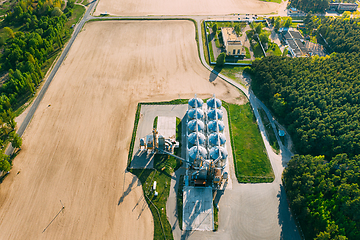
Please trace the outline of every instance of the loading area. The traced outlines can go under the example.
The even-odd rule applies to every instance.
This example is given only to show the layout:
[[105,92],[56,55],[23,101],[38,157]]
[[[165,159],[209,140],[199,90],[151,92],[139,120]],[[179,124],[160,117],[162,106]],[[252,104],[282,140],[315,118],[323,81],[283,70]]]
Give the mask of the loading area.
[[212,187],[202,187],[186,186],[183,190],[183,230],[213,231],[214,227],[213,212],[212,191]]

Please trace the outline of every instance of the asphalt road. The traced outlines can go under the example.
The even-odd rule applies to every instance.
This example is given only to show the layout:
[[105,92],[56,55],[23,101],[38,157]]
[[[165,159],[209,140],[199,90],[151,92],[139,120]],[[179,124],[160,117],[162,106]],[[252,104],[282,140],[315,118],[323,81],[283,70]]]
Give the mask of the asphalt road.
[[[73,34],[58,60],[52,70],[50,74],[44,84],[35,100],[32,105],[29,111],[24,120],[20,126],[17,132],[19,134],[20,138],[29,124],[34,114],[37,109],[39,104],[43,98],[48,88],[59,68],[66,57],[70,49],[78,34],[81,30],[85,23],[89,19],[90,13],[95,5],[97,0],[93,0],[90,4],[82,19],[81,20],[77,25]],[[10,155],[13,153],[14,149],[11,145],[7,148],[5,154]]]
[[[254,239],[265,236],[256,235],[262,228],[253,224],[247,227],[246,226],[249,221],[244,217],[249,216],[254,220],[258,219],[266,221],[270,220],[271,224],[262,227],[270,227],[268,230],[272,229],[276,222],[275,226],[280,225],[281,229],[274,232],[275,236],[281,231],[281,238],[290,239],[298,239],[300,238],[286,204],[286,196],[281,185],[281,176],[283,168],[293,154],[281,143],[275,127],[276,122],[269,111],[261,101],[256,98],[252,91],[229,78],[216,72],[209,66],[205,60],[201,32],[201,22],[206,16],[154,16],[140,17],[102,17],[102,19],[123,20],[187,19],[194,19],[196,23],[199,42],[199,55],[202,63],[210,72],[210,78],[220,78],[242,91],[247,97],[252,107],[263,138],[268,155],[275,174],[275,180],[268,189],[266,186],[270,184],[239,184],[234,186],[235,190],[225,191],[223,205],[220,201],[220,206],[224,206],[220,212],[220,225],[218,233],[210,236],[211,232],[202,232],[188,233],[181,237],[186,238],[203,239],[222,236],[227,239],[234,239],[241,236],[245,239]],[[72,45],[87,20],[95,19],[90,13],[97,1],[94,0],[89,6],[85,14],[77,26],[72,36],[43,86],[20,127],[17,132],[21,137],[30,122],[37,108],[59,68],[64,60]],[[280,156],[275,156],[267,140],[264,127],[257,109],[263,108],[268,117],[273,128],[280,146],[281,152]],[[267,215],[250,206],[257,200],[268,201],[267,195],[272,196],[274,200],[268,205],[264,205],[261,201],[258,206],[264,206],[271,210],[270,216],[274,218],[274,210],[279,216],[274,219],[268,219]],[[222,19],[220,18],[234,19],[240,16],[207,16],[207,18]],[[10,146],[5,153],[9,155],[13,152],[13,148]],[[248,206],[245,208],[234,208],[234,206],[244,206]],[[268,190],[268,195],[263,192]],[[246,213],[246,209],[252,210]],[[246,195],[250,196],[245,199]],[[243,201],[239,204],[239,200]],[[243,216],[243,221],[240,220]]]

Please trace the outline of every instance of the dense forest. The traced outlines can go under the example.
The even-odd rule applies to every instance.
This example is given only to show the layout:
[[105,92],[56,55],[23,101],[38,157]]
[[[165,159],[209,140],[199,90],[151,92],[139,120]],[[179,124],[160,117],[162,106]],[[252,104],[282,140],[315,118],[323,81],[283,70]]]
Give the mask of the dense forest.
[[356,19],[352,18],[344,19],[332,18],[328,17],[319,22],[318,31],[326,40],[329,45],[333,51],[342,53],[347,52],[360,52],[360,19],[356,18]]
[[334,157],[328,162],[321,156],[314,157],[309,155],[303,156],[295,155],[288,165],[283,174],[288,196],[291,200],[291,207],[301,224],[306,239],[323,239],[360,239],[360,192],[359,188],[360,176],[360,155],[349,159],[345,153]]
[[296,213],[307,239],[360,239],[360,171],[360,64],[357,38],[359,21],[355,19],[319,19],[312,16],[308,17],[316,30],[314,34],[321,33],[334,52],[327,57],[293,58],[270,56],[254,62],[251,69],[252,77],[252,88],[255,94],[272,110],[274,114],[286,127],[292,138],[296,152],[302,155],[297,155],[291,159],[283,175],[284,185],[291,203],[292,210]]
[[310,11],[314,13],[321,12],[325,12],[329,7],[329,0],[292,0],[291,2],[291,6],[305,12],[310,12]]
[[358,0],[344,0],[340,1],[322,0],[292,0],[291,3],[291,7],[293,7],[303,11],[307,13],[311,12],[314,13],[324,13],[328,8],[329,10],[329,3],[332,2],[354,3]]
[[[9,158],[4,154],[4,150],[8,142],[12,142],[15,147],[21,147],[21,140],[15,132],[16,122],[14,121],[15,115],[13,110],[35,93],[35,90],[42,80],[43,76],[42,67],[45,62],[53,54],[55,49],[60,49],[64,43],[64,39],[70,35],[69,28],[64,27],[69,18],[72,14],[74,6],[74,1],[68,1],[66,8],[63,1],[59,0],[52,1],[48,0],[28,1],[22,1],[18,2],[12,11],[8,12],[0,25],[6,32],[6,39],[2,36],[0,42],[2,49],[0,56],[0,70],[5,77],[0,88],[0,170],[8,171],[10,169]],[[12,30],[17,28],[17,31]]]
[[301,154],[324,155],[330,158],[340,153],[346,153],[352,156],[360,153],[360,96],[359,53],[341,54],[337,53],[325,58],[296,58],[292,59],[279,57],[269,57],[253,63],[254,77],[252,81],[254,91],[273,111],[285,124],[294,141],[297,152]]

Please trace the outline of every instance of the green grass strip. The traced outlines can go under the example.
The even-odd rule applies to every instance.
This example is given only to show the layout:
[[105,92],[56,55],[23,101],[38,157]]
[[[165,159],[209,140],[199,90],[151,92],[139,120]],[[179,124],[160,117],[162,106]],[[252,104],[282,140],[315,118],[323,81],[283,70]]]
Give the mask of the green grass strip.
[[266,134],[268,138],[268,140],[271,146],[275,152],[275,153],[279,154],[280,150],[280,148],[278,142],[271,124],[264,110],[263,109],[259,109],[259,113],[260,115],[265,128]]
[[239,182],[246,183],[271,182],[274,180],[274,174],[269,160],[266,151],[256,120],[249,103],[243,105],[229,104],[223,101],[223,105],[228,112],[229,126],[234,162],[236,176]]

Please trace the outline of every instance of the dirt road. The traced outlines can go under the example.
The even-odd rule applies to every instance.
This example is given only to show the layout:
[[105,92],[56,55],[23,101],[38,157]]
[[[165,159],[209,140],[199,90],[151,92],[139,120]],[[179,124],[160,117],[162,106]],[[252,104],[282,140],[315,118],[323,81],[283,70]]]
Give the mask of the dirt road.
[[[143,198],[140,182],[131,174],[125,172],[136,106],[139,101],[158,101],[193,97],[195,92],[200,97],[209,97],[214,93],[220,98],[229,102],[243,103],[244,99],[237,90],[222,81],[209,82],[210,73],[201,65],[196,45],[194,24],[189,21],[162,21],[112,22],[93,22],[86,24],[71,48],[67,57],[50,86],[23,137],[23,149],[15,160],[13,170],[0,186],[0,219],[1,239],[152,239],[153,225],[152,215]],[[61,208],[60,199],[66,208],[54,219]]]

